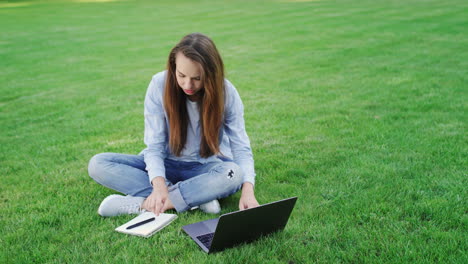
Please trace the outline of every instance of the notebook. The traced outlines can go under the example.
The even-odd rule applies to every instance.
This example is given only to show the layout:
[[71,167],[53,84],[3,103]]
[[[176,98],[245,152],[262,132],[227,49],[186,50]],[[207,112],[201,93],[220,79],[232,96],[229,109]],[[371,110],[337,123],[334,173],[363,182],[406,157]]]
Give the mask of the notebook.
[[261,237],[284,229],[295,205],[297,197],[290,198],[262,205],[257,207],[225,214],[218,218],[212,219],[183,226],[183,230],[198,244],[201,249],[207,253],[217,252],[236,245],[253,241]]
[[[177,218],[177,214],[170,214],[162,213],[158,216],[151,212],[144,212],[135,218],[124,224],[116,228],[115,231],[131,235],[146,237],[146,238],[151,236],[168,225]],[[155,220],[131,229],[127,229],[127,227],[131,226],[137,223],[153,218],[154,216]]]

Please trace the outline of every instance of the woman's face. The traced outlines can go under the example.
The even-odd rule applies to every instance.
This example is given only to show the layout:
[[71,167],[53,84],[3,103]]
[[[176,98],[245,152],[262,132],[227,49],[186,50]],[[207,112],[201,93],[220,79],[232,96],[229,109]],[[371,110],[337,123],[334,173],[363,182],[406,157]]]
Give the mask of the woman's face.
[[203,84],[201,78],[202,68],[200,64],[191,60],[181,53],[179,51],[176,55],[175,63],[176,61],[176,76],[178,84],[184,92],[189,98],[190,100],[194,101],[197,97],[197,93],[203,88]]

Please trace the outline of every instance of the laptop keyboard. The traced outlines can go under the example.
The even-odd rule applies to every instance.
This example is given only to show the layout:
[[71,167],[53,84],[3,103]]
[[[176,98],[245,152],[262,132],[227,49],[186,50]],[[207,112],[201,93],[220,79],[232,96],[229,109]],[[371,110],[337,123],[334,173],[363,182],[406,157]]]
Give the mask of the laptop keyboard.
[[209,249],[211,245],[214,235],[214,233],[207,233],[209,234],[200,235],[202,236],[197,236],[197,239]]

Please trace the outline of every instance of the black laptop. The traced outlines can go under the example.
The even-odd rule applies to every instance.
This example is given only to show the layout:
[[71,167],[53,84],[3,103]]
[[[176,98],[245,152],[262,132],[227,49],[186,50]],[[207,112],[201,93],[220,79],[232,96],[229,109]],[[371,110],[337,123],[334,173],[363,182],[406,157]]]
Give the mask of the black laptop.
[[264,235],[284,229],[298,197],[290,198],[258,206],[258,207],[248,209],[225,214],[218,218],[204,221],[184,226],[182,228],[205,252],[210,253],[224,250],[225,249],[246,242],[250,242]]

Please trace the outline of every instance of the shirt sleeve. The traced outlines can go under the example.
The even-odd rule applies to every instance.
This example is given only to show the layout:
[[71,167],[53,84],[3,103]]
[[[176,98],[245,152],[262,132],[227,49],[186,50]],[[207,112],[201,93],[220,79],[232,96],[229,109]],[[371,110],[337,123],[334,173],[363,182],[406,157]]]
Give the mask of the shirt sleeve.
[[167,143],[167,125],[162,99],[164,81],[162,80],[162,76],[157,74],[152,79],[147,90],[144,103],[144,118],[145,122],[144,137],[144,143],[146,144],[147,148],[144,154],[144,160],[146,164],[146,169],[148,172],[150,184],[154,178],[160,176],[164,178],[166,177],[165,172],[164,160],[167,155],[166,147]]
[[244,114],[244,108],[240,97],[236,89],[230,82],[226,81],[226,88],[227,98],[224,122],[224,128],[229,139],[231,151],[233,155],[234,162],[244,171],[244,178],[243,182],[249,182],[255,185],[255,176],[253,154],[250,145],[250,141],[245,129]]

